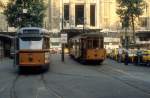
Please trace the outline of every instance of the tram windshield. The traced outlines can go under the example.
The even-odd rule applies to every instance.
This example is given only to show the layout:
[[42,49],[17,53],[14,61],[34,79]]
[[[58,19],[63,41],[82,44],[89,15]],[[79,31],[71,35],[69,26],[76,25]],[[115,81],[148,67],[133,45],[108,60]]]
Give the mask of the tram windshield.
[[22,49],[42,49],[42,47],[43,39],[40,37],[23,37],[19,39],[20,45],[19,43],[19,48]]
[[87,42],[87,48],[103,48],[103,43],[101,41],[103,40],[101,40],[94,38],[96,39],[89,39]]

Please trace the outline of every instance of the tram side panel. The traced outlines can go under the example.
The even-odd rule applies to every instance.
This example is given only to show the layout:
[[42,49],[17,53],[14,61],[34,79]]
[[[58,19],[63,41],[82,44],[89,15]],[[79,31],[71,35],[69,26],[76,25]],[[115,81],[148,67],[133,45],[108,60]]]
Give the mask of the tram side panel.
[[[90,48],[89,45],[89,41],[88,43],[89,38],[79,38],[81,37],[77,38],[76,36],[75,41],[73,38],[70,42],[72,45],[70,49],[70,55],[76,59],[80,61],[88,62],[89,61],[96,62],[100,63],[105,60],[106,56],[106,51],[103,47],[103,38],[99,39],[99,38],[96,39],[97,41],[96,45],[97,43],[98,47],[93,47],[93,46],[92,44]],[[93,41],[91,40],[96,40],[94,39],[96,38],[91,38],[90,40],[92,43],[93,45]]]
[[15,55],[15,60],[14,60],[16,65],[17,65],[20,70],[20,68],[31,67],[38,67],[46,69],[50,68],[49,67],[50,61],[50,57],[49,42],[49,38],[48,31],[40,28],[29,28],[25,27],[27,28],[23,28],[19,30],[15,40],[15,50],[16,48]]
[[104,49],[88,49],[86,55],[87,53],[86,58],[86,60],[90,60],[93,61],[91,60],[96,61],[100,61],[100,62],[104,60],[106,57],[106,50]]
[[42,51],[19,51],[18,56],[18,66],[21,67],[40,67],[49,66],[50,63],[49,58],[49,52],[47,51],[48,52]]

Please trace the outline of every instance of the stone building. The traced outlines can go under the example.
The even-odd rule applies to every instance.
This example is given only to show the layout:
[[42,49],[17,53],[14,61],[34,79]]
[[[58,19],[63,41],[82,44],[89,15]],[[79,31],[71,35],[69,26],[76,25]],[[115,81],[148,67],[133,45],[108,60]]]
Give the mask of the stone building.
[[5,1],[0,1],[1,4],[0,5],[1,6],[0,9],[0,32],[3,31],[7,31],[8,26],[6,20],[6,18],[3,14],[3,12],[4,8],[2,7],[5,7],[7,4],[8,0],[3,0]]
[[79,29],[84,27],[86,29],[100,29],[105,28],[110,29],[114,29],[118,26],[115,25],[119,25],[117,21],[118,17],[115,12],[116,12],[116,1],[114,0],[50,0],[50,21],[49,19],[50,26],[50,30],[57,29],[61,30],[62,28],[62,27],[66,29]]
[[[116,13],[117,4],[116,0],[44,0],[44,1],[48,8],[47,8],[45,20],[43,24],[44,24],[44,27],[50,30],[55,31],[59,31],[63,28],[62,27],[66,29],[82,29],[83,27],[86,29],[99,29],[115,31],[120,29],[121,28],[121,24],[120,24],[118,15]],[[137,25],[137,29],[149,29],[150,27],[150,2],[149,0],[145,0],[147,4],[145,7],[144,14],[139,18],[139,22]],[[9,0],[3,0],[2,3],[6,5]],[[2,9],[0,9],[0,12],[2,12]],[[5,17],[3,16],[2,16],[0,17]]]
[[[49,21],[47,21],[51,24],[49,26],[50,30],[61,30],[62,28],[62,27],[66,29],[80,29],[84,27],[86,29],[101,29],[105,30],[105,29],[109,30],[114,31],[121,29],[121,23],[119,22],[119,18],[117,14],[116,15],[117,4],[116,0],[48,0],[49,2]],[[143,16],[140,17],[139,22],[137,25],[137,29],[141,29],[141,27],[145,29],[150,27],[150,9],[149,11],[150,2],[149,0],[145,0],[147,3],[147,7],[146,5],[145,10]]]

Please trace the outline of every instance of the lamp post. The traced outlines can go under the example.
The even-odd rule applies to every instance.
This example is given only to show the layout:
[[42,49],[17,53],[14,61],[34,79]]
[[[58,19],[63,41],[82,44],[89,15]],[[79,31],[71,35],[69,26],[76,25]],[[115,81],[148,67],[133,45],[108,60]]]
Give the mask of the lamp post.
[[[64,3],[63,5],[63,0],[62,1],[62,13],[61,17],[62,15],[61,20],[61,33],[63,33],[63,27],[64,29],[63,23],[64,19],[63,21],[63,15],[64,17],[63,13],[63,9]],[[62,43],[62,50],[61,59],[63,63],[64,61],[64,43]]]
[[26,14],[28,10],[27,9],[23,9],[23,14]]
[[[28,11],[25,7],[22,11],[22,21],[24,17],[27,13]],[[22,26],[23,26],[23,25],[22,24]]]

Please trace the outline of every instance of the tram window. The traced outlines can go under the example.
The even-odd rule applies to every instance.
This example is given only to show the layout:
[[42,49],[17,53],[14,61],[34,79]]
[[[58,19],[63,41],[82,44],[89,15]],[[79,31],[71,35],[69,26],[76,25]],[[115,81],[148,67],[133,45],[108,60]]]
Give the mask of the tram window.
[[19,47],[19,40],[20,39],[16,38],[16,43],[15,41],[16,45],[17,46],[15,46],[18,51]]
[[39,41],[43,38],[39,37],[22,37],[21,39],[24,41]]
[[103,38],[102,40],[101,38],[100,43],[100,47],[103,48],[104,48]]
[[43,47],[45,49],[49,49],[50,47],[49,42],[49,38],[44,38]]
[[22,33],[35,33],[39,32],[39,30],[35,30],[34,28],[33,30],[31,29],[32,30],[26,29],[22,31],[24,32]]
[[42,44],[43,42],[42,37],[21,37],[19,41],[19,49],[42,49]]
[[92,40],[88,40],[87,43],[87,48],[93,48],[92,45]]
[[70,42],[69,47],[72,48],[73,48],[73,42]]
[[93,40],[93,48],[99,48],[99,40]]

